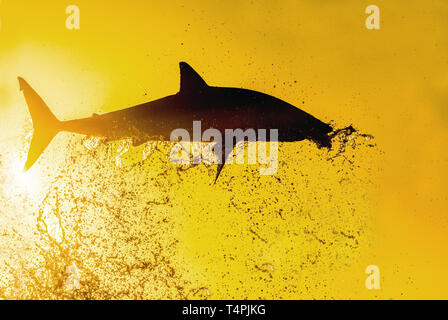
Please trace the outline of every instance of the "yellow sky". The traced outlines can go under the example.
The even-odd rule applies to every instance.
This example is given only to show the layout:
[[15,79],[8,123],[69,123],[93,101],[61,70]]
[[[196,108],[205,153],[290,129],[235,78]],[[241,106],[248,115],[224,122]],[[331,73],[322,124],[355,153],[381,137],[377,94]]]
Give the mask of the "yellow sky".
[[[28,116],[24,101],[18,90],[17,76],[22,76],[33,86],[59,118],[66,120],[120,109],[177,92],[179,84],[178,62],[186,61],[196,69],[210,85],[242,87],[272,94],[301,108],[326,122],[333,121],[339,128],[350,124],[375,137],[376,149],[354,150],[358,164],[348,185],[340,185],[340,173],[328,165],[320,151],[307,144],[294,156],[296,146],[288,146],[282,153],[288,162],[279,172],[282,180],[293,184],[295,188],[250,176],[249,184],[240,183],[227,188],[224,183],[232,183],[231,176],[248,175],[247,168],[233,168],[223,176],[223,184],[211,189],[206,169],[183,175],[183,181],[167,193],[176,198],[167,212],[174,221],[173,230],[163,238],[168,244],[174,238],[180,243],[172,253],[172,264],[184,282],[210,288],[212,298],[236,297],[303,298],[447,298],[445,270],[448,266],[446,250],[448,219],[446,210],[448,179],[447,161],[448,79],[448,4],[443,0],[415,1],[373,1],[381,9],[381,30],[366,30],[364,22],[367,16],[363,11],[370,2],[352,1],[271,1],[131,1],[75,0],[80,9],[80,30],[66,30],[65,25],[67,1],[3,1],[0,5],[0,106],[2,113],[0,137],[24,136]],[[382,273],[381,291],[369,291],[364,286],[365,266],[378,265]],[[342,242],[333,248],[327,243],[340,241],[340,231],[362,231],[356,248],[347,248]],[[228,203],[234,198],[253,205],[243,214]],[[253,274],[272,266],[272,277],[263,282]],[[280,207],[290,212],[285,221],[269,216]],[[302,264],[315,252],[322,252],[320,264]],[[309,230],[327,240],[322,247],[309,239]],[[253,222],[267,242],[252,240]],[[306,188],[299,172],[309,175],[310,181]],[[308,213],[318,220],[306,220],[302,214]],[[270,217],[254,216],[259,210]],[[49,155],[61,149],[49,147]],[[234,254],[234,261],[222,257]],[[138,297],[157,297],[146,293]],[[274,189],[278,200],[272,201]],[[330,193],[338,202],[328,198]]]

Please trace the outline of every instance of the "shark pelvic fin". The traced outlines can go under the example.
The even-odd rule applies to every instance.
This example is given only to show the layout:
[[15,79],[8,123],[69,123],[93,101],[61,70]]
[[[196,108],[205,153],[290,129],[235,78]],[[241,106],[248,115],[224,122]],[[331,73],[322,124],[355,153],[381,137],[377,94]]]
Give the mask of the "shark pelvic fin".
[[[233,158],[233,152],[236,145],[236,143],[235,141],[232,147],[233,148],[224,148],[224,151],[222,155],[222,159],[221,163],[218,164],[216,176],[214,182],[215,185],[224,167],[228,160],[229,156],[232,156]],[[231,159],[230,162],[233,162]]]
[[181,93],[185,93],[196,92],[201,91],[207,87],[206,82],[202,78],[190,65],[185,62],[180,62],[179,67],[180,65],[180,80],[181,78],[180,91]]

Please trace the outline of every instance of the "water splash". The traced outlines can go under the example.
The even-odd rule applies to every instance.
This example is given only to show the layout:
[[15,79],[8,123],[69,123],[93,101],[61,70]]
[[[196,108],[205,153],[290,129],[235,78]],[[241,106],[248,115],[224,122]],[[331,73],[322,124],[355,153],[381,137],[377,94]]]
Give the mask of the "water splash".
[[86,137],[82,142],[85,147],[90,151],[97,149],[102,139],[103,138],[97,137],[93,137]]
[[369,147],[374,147],[377,145],[371,141],[375,138],[372,135],[368,134],[361,133],[357,130],[351,125],[344,128],[334,130],[330,135],[330,137],[332,144],[338,146],[332,150],[336,150],[336,153],[330,156],[327,160],[333,160],[339,157],[344,157],[349,148],[353,150],[357,148],[357,146],[363,145]]

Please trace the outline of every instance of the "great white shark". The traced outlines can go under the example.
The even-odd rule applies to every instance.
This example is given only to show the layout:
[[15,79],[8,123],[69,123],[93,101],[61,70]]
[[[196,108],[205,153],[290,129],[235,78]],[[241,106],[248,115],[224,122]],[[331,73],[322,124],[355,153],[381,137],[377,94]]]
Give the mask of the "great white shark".
[[[192,132],[193,122],[200,121],[204,130],[211,128],[219,130],[224,138],[226,129],[255,129],[278,130],[278,142],[300,141],[306,139],[316,143],[319,148],[331,148],[333,128],[330,124],[325,123],[295,106],[270,95],[248,89],[209,86],[193,68],[185,62],[180,62],[180,89],[178,93],[157,100],[120,110],[100,115],[95,114],[88,118],[65,121],[59,121],[43,100],[23,78],[18,77],[20,89],[23,93],[32,119],[34,131],[24,170],[30,169],[47,147],[58,132],[65,131],[96,137],[104,137],[108,141],[132,139],[133,145],[137,146],[150,141],[168,141],[173,130],[182,128]],[[222,163],[218,165],[217,179],[231,150],[224,150]]]

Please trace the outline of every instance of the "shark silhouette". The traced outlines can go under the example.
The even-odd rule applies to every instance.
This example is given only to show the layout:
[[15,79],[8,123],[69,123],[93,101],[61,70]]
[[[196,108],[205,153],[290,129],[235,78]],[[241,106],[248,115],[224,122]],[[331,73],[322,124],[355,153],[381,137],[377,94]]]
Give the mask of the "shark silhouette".
[[[51,111],[43,100],[23,78],[19,78],[20,89],[23,93],[33,122],[34,132],[24,170],[31,168],[58,132],[65,131],[97,137],[105,137],[107,141],[113,141],[131,138],[134,147],[150,141],[158,141],[169,140],[172,131],[178,128],[183,128],[192,132],[193,121],[200,121],[203,129],[213,128],[219,130],[224,138],[226,129],[256,129],[278,129],[278,141],[282,142],[299,141],[307,139],[316,143],[319,148],[323,147],[330,148],[333,128],[328,124],[321,121],[311,115],[288,103],[272,96],[260,92],[238,88],[213,87],[208,85],[186,62],[180,62],[180,91],[176,94],[129,108],[100,115],[95,114],[91,117],[82,119],[66,121],[59,121]],[[233,148],[222,152],[223,161],[218,166],[215,182]]]

